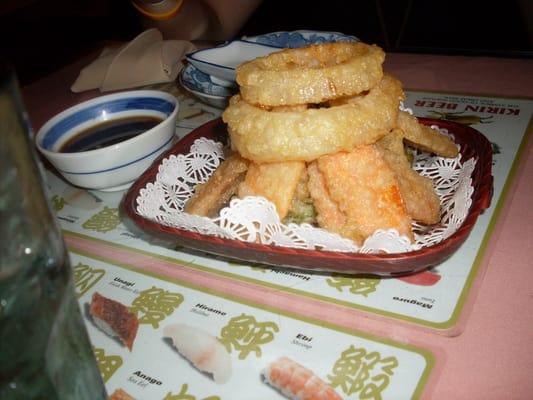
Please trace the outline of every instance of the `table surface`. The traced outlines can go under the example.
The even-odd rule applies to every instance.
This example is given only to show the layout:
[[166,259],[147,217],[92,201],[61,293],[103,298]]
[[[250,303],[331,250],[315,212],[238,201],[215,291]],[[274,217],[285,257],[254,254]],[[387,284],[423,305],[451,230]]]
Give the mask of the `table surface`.
[[[385,320],[370,320],[363,322],[364,329],[371,332],[418,343],[438,350],[438,355],[443,358],[442,368],[434,372],[431,384],[424,397],[435,399],[530,399],[533,388],[531,373],[533,369],[533,279],[529,276],[530,260],[532,255],[531,238],[533,234],[533,213],[530,202],[533,197],[533,152],[531,141],[525,147],[518,170],[483,259],[486,265],[485,274],[475,298],[470,304],[469,317],[462,333],[454,337],[437,335]],[[406,88],[442,92],[533,98],[533,60],[389,53],[386,60],[385,70],[399,78]],[[73,94],[69,89],[80,70],[92,57],[87,57],[23,89],[23,97],[35,132],[51,116],[69,106],[100,94],[96,91]]]

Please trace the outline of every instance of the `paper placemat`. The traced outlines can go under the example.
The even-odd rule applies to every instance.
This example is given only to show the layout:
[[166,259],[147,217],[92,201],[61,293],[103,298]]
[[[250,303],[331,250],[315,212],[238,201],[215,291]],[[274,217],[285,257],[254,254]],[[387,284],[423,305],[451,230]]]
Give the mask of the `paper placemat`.
[[[470,125],[485,134],[493,144],[494,156],[494,195],[491,207],[479,218],[469,238],[456,254],[444,263],[428,271],[408,277],[395,279],[381,279],[373,277],[355,277],[332,274],[318,274],[301,271],[240,264],[183,249],[173,249],[163,246],[138,230],[128,221],[122,221],[118,208],[123,193],[89,192],[71,187],[62,180],[49,173],[48,181],[52,200],[65,234],[75,241],[94,240],[115,246],[118,252],[137,252],[210,273],[292,293],[354,309],[375,316],[394,319],[445,334],[453,335],[462,332],[458,323],[463,314],[466,302],[470,297],[475,280],[482,278],[481,261],[517,163],[519,154],[524,145],[527,129],[533,110],[533,101],[529,99],[516,99],[421,92],[408,92],[405,105],[411,108],[417,116],[448,119]],[[191,108],[204,106],[191,103]],[[131,262],[135,264],[135,257],[130,256]],[[188,120],[191,127],[196,124]]]
[[[123,264],[115,265],[71,252],[71,260],[79,303],[84,313],[87,329],[109,394],[121,389],[136,399],[194,400],[237,399],[286,399],[278,390],[265,382],[260,372],[280,357],[286,357],[311,371],[332,388],[344,399],[375,398],[389,399],[406,398],[419,398],[434,367],[434,355],[426,350],[359,332],[350,332],[293,318],[285,313],[259,308],[224,297],[175,279],[143,274]],[[95,292],[110,301],[119,303],[138,320],[138,329],[131,343],[131,350],[118,339],[109,335],[97,326],[95,317],[88,311]],[[171,329],[176,330],[177,346],[166,336]],[[205,356],[216,347],[215,357]],[[298,376],[291,382],[298,387]]]

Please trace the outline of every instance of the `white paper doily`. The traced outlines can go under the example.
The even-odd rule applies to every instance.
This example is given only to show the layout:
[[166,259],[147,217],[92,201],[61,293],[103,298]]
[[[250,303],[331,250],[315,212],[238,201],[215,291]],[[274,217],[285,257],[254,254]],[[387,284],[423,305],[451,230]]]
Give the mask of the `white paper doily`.
[[[195,186],[208,180],[223,158],[223,144],[202,137],[195,141],[188,154],[173,155],[163,160],[159,167],[155,182],[147,184],[145,188],[141,189],[137,198],[137,214],[167,226],[230,239],[303,249],[319,249],[343,252],[374,253],[378,252],[399,253],[411,251],[430,246],[445,240],[458,229],[466,217],[472,202],[473,187],[471,178],[476,161],[472,158],[462,162],[459,155],[453,159],[432,156],[426,153],[419,152],[415,155],[414,168],[422,175],[432,179],[437,193],[441,200],[442,219],[440,224],[429,227],[414,223],[415,243],[411,244],[406,237],[401,237],[396,230],[378,230],[360,247],[350,240],[328,231],[305,224],[282,224],[275,210],[274,204],[261,197],[247,197],[243,199],[233,199],[227,207],[221,210],[219,217],[215,218],[200,217],[183,212],[184,205],[193,194]],[[447,135],[447,130],[432,126]]]

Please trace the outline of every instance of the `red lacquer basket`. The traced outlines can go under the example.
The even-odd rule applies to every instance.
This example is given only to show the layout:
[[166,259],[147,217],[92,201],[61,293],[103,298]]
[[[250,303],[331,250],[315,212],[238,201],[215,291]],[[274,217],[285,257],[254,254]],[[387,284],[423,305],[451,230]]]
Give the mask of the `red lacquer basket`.
[[227,132],[225,124],[219,119],[211,121],[193,131],[159,158],[131,186],[123,200],[122,207],[125,213],[142,229],[154,235],[165,238],[185,247],[250,263],[256,263],[311,270],[353,274],[372,274],[384,276],[394,276],[414,273],[441,263],[453,254],[468,237],[480,213],[489,207],[493,190],[493,178],[491,174],[492,160],[492,145],[480,132],[470,127],[448,121],[419,118],[421,123],[447,129],[449,133],[453,134],[457,143],[461,145],[462,162],[474,156],[477,160],[472,176],[473,193],[472,204],[464,222],[454,234],[437,244],[412,252],[392,254],[368,254],[298,249],[226,239],[162,225],[138,214],[136,201],[141,189],[151,182],[155,182],[159,166],[162,160],[173,154],[187,154],[195,140],[202,137],[227,143]]

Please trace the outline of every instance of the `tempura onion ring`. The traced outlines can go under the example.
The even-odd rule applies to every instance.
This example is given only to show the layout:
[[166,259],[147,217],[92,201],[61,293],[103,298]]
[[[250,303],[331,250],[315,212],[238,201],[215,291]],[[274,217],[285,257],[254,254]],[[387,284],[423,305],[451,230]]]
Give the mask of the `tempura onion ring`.
[[357,96],[356,100],[328,108],[311,108],[304,111],[286,112],[269,111],[249,104],[238,95],[234,96],[222,116],[228,127],[232,147],[244,157],[256,162],[311,161],[323,155],[344,151],[350,151],[357,146],[374,143],[386,134],[395,126],[399,110],[399,103],[404,97],[400,82],[386,74],[381,81],[365,95]]
[[352,96],[372,88],[382,79],[383,74],[382,65],[385,55],[382,49],[374,45],[370,45],[359,42],[335,42],[293,49],[288,49],[265,56],[240,65],[236,71],[236,79],[239,85],[242,98],[250,104],[272,106],[306,104],[310,103],[316,104],[343,96]]

